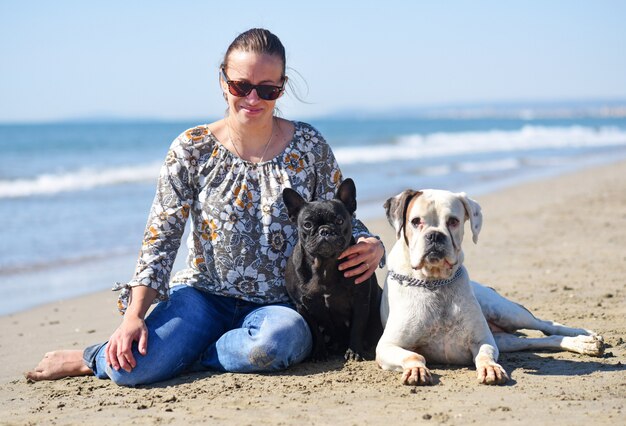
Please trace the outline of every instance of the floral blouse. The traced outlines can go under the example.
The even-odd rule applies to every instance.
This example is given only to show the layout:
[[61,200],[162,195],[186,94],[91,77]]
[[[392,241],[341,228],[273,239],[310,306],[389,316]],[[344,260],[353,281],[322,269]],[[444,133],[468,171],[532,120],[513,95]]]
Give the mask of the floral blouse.
[[[118,283],[113,290],[122,290],[118,306],[123,313],[128,304],[131,287],[142,285],[158,290],[158,300],[166,300],[169,294],[171,270],[183,235],[187,219],[191,217],[191,231],[187,242],[189,250],[187,268],[174,275],[171,285],[184,284],[215,294],[243,299],[247,301],[265,304],[289,301],[284,282],[284,269],[298,237],[296,227],[289,219],[282,197],[282,190],[287,187],[293,188],[307,200],[325,200],[333,198],[342,176],[330,147],[316,129],[305,123],[295,122],[295,134],[285,150],[272,160],[256,163],[243,160],[226,149],[204,125],[187,130],[177,137],[172,144],[160,173],[156,194],[147,223],[134,277],[129,283]],[[361,222],[353,217],[353,236],[372,236]]]

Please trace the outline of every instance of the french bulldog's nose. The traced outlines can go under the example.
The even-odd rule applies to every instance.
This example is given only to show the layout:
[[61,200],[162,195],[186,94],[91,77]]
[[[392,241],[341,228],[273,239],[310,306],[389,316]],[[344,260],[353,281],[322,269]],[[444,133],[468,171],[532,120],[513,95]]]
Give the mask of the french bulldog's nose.
[[435,244],[441,244],[445,243],[446,239],[446,235],[441,232],[437,231],[432,231],[434,232],[427,233],[424,238],[427,242]]
[[335,233],[329,228],[327,227],[321,227],[318,232],[320,237],[327,237]]

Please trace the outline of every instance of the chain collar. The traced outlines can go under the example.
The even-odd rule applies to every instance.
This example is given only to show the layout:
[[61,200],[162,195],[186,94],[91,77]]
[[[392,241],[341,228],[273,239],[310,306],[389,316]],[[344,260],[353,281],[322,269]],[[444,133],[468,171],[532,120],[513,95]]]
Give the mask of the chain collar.
[[404,286],[408,286],[423,287],[431,290],[451,283],[458,279],[464,272],[464,268],[460,266],[453,276],[447,279],[432,280],[424,279],[420,279],[397,273],[393,271],[389,270],[389,275],[401,285]]

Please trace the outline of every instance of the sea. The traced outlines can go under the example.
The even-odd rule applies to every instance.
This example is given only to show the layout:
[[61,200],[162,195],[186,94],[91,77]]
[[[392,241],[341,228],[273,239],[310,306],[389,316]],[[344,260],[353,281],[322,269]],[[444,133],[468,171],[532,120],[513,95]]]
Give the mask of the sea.
[[[11,314],[37,305],[111,288],[115,281],[125,282],[131,278],[160,167],[171,141],[183,131],[202,122],[124,121],[96,121],[35,124],[0,124],[0,315]],[[465,192],[473,197],[529,180],[540,179],[591,166],[626,159],[626,118],[622,116],[536,118],[535,117],[447,117],[311,119],[307,121],[321,131],[333,149],[344,176],[353,178],[357,187],[358,217],[364,221],[384,216],[383,201],[407,188],[439,188]],[[175,269],[183,266],[184,253],[179,253]]]

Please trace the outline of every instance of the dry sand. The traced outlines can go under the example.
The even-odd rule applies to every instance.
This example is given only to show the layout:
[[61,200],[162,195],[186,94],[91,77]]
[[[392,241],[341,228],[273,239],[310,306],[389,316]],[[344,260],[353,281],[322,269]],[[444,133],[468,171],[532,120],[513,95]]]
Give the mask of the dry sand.
[[[512,379],[506,386],[492,387],[477,384],[472,367],[431,366],[438,384],[421,388],[400,385],[399,373],[380,370],[373,361],[345,363],[338,359],[323,363],[306,363],[277,374],[226,374],[208,373],[186,376],[153,386],[130,389],[91,377],[71,378],[50,382],[28,383],[20,373],[35,366],[45,352],[56,348],[78,348],[107,338],[121,318],[115,313],[114,294],[107,292],[55,303],[0,318],[0,424],[339,424],[497,424],[626,424],[626,342],[626,278],[626,162],[530,183],[477,198],[483,208],[485,223],[477,247],[467,238],[465,244],[466,262],[471,278],[486,283],[529,308],[539,317],[594,330],[602,334],[608,347],[602,359],[567,353],[502,353],[500,360]],[[380,234],[389,249],[394,235],[384,219],[368,223],[370,229]]]

